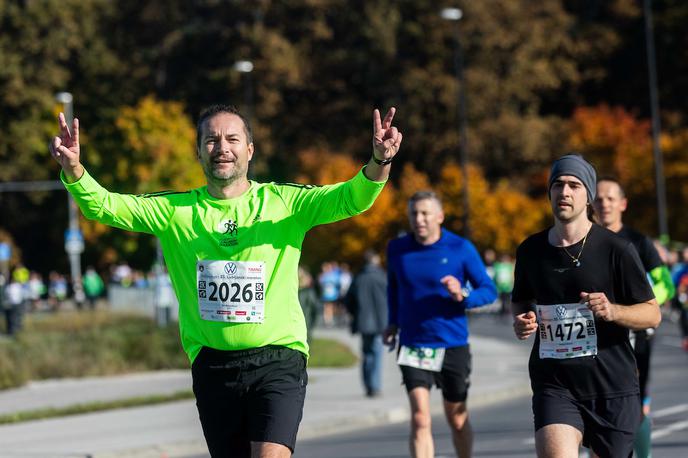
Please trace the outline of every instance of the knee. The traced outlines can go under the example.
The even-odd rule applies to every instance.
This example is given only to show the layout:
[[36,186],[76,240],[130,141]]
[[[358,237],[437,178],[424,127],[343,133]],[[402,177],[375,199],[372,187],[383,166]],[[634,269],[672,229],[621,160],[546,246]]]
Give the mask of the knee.
[[469,412],[465,411],[460,413],[455,413],[449,417],[449,423],[452,428],[457,431],[461,431],[467,426],[468,420],[468,413]]
[[417,411],[412,414],[411,422],[413,430],[416,431],[427,429],[430,429],[431,425],[431,418],[430,413],[426,412]]

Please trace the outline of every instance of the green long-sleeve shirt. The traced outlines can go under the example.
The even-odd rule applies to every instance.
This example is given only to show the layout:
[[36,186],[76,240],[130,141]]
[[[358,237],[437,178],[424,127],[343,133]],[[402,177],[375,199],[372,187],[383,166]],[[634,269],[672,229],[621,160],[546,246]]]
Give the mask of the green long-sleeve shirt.
[[297,272],[303,239],[307,231],[317,225],[337,221],[363,212],[371,206],[385,184],[367,179],[362,170],[353,178],[345,182],[323,186],[250,182],[250,188],[238,198],[218,199],[209,194],[206,186],[184,192],[164,192],[134,196],[110,192],[98,184],[87,172],[76,182],[68,183],[62,178],[67,189],[74,197],[86,218],[126,230],[155,234],[160,240],[173,286],[179,301],[179,321],[182,344],[190,360],[194,360],[203,345],[223,350],[238,350],[273,345],[285,346],[308,354],[304,317],[298,301],[298,283]]

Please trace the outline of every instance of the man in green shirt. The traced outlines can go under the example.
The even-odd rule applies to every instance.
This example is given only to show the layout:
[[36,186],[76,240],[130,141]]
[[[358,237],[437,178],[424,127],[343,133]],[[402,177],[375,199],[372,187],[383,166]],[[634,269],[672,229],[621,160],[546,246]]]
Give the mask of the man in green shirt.
[[92,266],[89,266],[86,271],[83,277],[83,286],[85,295],[91,309],[95,308],[97,299],[102,296],[105,289],[104,282],[100,276]]
[[98,184],[80,164],[79,121],[74,119],[71,132],[62,113],[59,117],[60,133],[50,143],[51,154],[62,167],[61,178],[86,217],[122,229],[154,234],[160,239],[174,289],[180,303],[179,320],[182,344],[192,363],[193,388],[206,441],[212,456],[290,457],[293,451],[302,411],[307,379],[305,368],[308,348],[304,318],[298,300],[298,264],[305,233],[314,226],[336,221],[359,214],[371,206],[388,178],[391,162],[399,150],[403,135],[391,124],[396,110],[392,107],[382,120],[378,109],[373,114],[373,150],[371,159],[356,176],[345,182],[324,186],[253,182],[246,176],[254,151],[251,128],[244,116],[231,106],[215,105],[201,113],[197,126],[197,156],[207,178],[207,185],[187,192],[163,192],[136,196],[109,192]]

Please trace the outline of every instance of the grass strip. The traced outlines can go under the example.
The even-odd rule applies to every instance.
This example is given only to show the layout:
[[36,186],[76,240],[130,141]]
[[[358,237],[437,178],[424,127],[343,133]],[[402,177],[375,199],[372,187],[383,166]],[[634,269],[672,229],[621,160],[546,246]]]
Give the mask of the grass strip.
[[115,409],[153,405],[180,400],[190,399],[194,398],[192,390],[185,390],[163,395],[155,395],[135,397],[108,401],[97,401],[69,406],[63,407],[55,407],[15,412],[8,414],[0,415],[0,425],[10,424],[74,415],[97,412]]

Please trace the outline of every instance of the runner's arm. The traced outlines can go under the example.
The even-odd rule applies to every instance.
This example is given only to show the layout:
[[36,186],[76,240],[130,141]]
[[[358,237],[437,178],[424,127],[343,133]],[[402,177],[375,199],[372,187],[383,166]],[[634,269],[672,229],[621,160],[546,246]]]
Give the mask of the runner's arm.
[[641,330],[649,328],[657,328],[661,322],[661,313],[657,301],[653,299],[649,301],[628,306],[624,305],[614,305],[617,309],[615,318],[613,321],[621,326],[634,330]]
[[389,256],[389,248],[388,251],[388,282],[387,286],[388,290],[387,298],[388,302],[388,324],[383,333],[383,343],[389,347],[390,351],[396,348],[398,328],[398,292],[394,275],[390,267],[392,261]]
[[62,171],[61,178],[65,187],[72,195],[86,218],[91,220],[95,220],[107,225],[130,231],[151,233],[156,234],[167,226],[172,210],[170,206],[166,204],[167,200],[154,197],[150,198],[125,194],[112,193],[101,186],[83,167],[81,176],[75,182],[69,182]]
[[516,302],[512,302],[512,312],[514,316],[523,314],[533,310],[533,305],[531,301],[520,301]]
[[466,275],[473,288],[469,295],[462,301],[466,309],[476,308],[482,306],[493,303],[497,297],[497,292],[493,281],[488,275],[484,264],[478,252],[473,245],[473,244],[467,241],[466,246],[467,260],[465,264],[466,268]]
[[634,330],[640,330],[658,327],[661,321],[661,313],[657,302],[654,298],[648,301],[638,303],[629,305],[611,304],[605,294],[600,292],[581,292],[581,298],[588,308],[593,311],[596,318],[609,322],[613,322],[621,326]]
[[387,276],[388,280],[387,287],[388,315],[388,326],[398,326],[398,319],[399,299],[398,294],[399,294],[396,277],[392,266],[394,259],[391,255],[391,247],[388,245],[387,256],[388,265],[387,270]]

